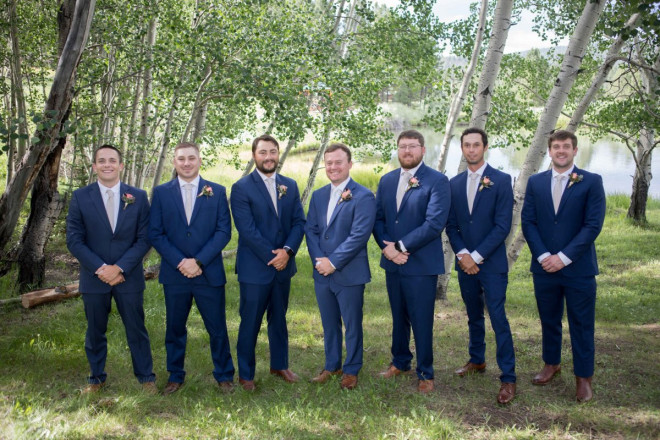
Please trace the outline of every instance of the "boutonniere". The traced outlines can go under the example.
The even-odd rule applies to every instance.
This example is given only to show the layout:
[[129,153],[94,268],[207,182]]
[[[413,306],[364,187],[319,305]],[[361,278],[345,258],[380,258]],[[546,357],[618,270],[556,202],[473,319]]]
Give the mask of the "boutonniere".
[[495,184],[490,180],[491,179],[487,176],[483,176],[480,180],[480,185],[478,190],[480,191],[485,188],[489,188]]
[[337,205],[341,204],[343,202],[347,202],[351,200],[352,200],[353,197],[351,192],[350,189],[346,188],[341,194],[340,198],[338,201]]
[[576,172],[574,172],[570,174],[569,178],[569,182],[567,188],[569,188],[574,184],[581,182],[583,179],[583,175],[581,174],[578,175]]
[[278,199],[280,199],[286,195],[287,193],[287,186],[281,184],[277,186],[278,195]]
[[420,186],[419,180],[415,177],[414,176],[409,179],[407,189],[406,187],[406,192],[411,189],[416,188]]
[[197,198],[202,197],[200,196],[212,197],[214,194],[212,189],[211,186],[207,185],[205,185],[197,196]]
[[129,193],[124,193],[121,198],[121,199],[124,203],[124,205],[123,209],[125,210],[127,206],[134,203],[135,201],[135,196]]

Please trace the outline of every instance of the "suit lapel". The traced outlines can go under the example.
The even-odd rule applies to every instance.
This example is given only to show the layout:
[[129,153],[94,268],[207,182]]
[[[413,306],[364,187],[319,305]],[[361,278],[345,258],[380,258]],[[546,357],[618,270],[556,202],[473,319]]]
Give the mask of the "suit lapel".
[[89,196],[93,205],[95,206],[98,212],[100,217],[104,219],[104,223],[110,232],[112,234],[112,229],[108,217],[103,199],[98,183],[95,183],[90,186],[90,191]]
[[563,192],[557,212],[557,215],[559,215],[570,197],[573,194],[574,190],[575,183],[571,185],[570,182],[570,176],[574,173],[580,174],[580,170],[576,167],[574,167],[572,173],[569,174],[569,180],[564,191]]
[[188,224],[187,219],[185,214],[185,210],[183,202],[183,198],[180,187],[178,178],[174,178],[170,183],[170,192],[173,199],[173,202],[176,207],[183,222],[185,226]]
[[125,216],[125,212],[127,208],[127,204],[123,199],[124,194],[128,193],[128,187],[122,182],[120,185],[119,198],[120,196],[119,211],[117,219],[117,223],[115,227],[115,232],[119,230],[119,226],[120,227]]
[[[337,204],[334,209],[330,220],[327,225],[328,229],[338,215],[338,214],[346,203],[350,203],[350,201],[344,201],[340,203],[339,201],[341,201],[341,196]],[[351,178],[345,188],[351,190],[351,194],[352,193],[354,189],[353,181]],[[328,196],[328,200],[329,202],[329,198]]]
[[[277,217],[277,214],[270,195],[267,189],[264,181],[259,173],[255,169],[252,174],[253,183],[261,194],[272,213]],[[278,210],[281,209],[281,200],[277,191],[277,187],[281,184],[276,176],[276,199],[278,206]]]
[[[477,187],[475,197],[473,204],[472,213],[476,211],[481,195],[485,191],[492,190],[492,188],[489,189],[484,187],[481,191],[479,189],[481,185],[481,181],[482,181],[484,177],[489,177],[490,181],[493,182],[492,177],[492,168],[488,165],[487,165],[480,179],[476,183]],[[467,177],[467,171],[466,174]],[[466,198],[467,201],[467,195]]]
[[[408,188],[404,194],[399,210],[402,211],[407,201],[410,196],[412,191],[418,190],[423,184],[423,178],[425,169],[425,165],[422,163],[413,177],[416,177],[419,183],[419,187],[417,188],[408,187]],[[398,189],[398,179],[397,181],[397,191]]]
[[317,203],[317,210],[319,213],[319,223],[324,230],[328,228],[327,210],[329,202],[331,190],[331,184],[319,189],[319,197]]
[[201,208],[202,203],[204,203],[207,201],[202,201],[202,199],[205,199],[211,196],[204,196],[198,197],[198,194],[201,194],[205,185],[209,183],[200,177],[200,178],[197,190],[197,194],[193,194],[192,196],[195,200],[192,214],[191,215],[191,219],[190,224],[193,224],[197,214]]
[[[276,174],[276,194],[277,212],[276,214],[279,218],[282,211],[282,206],[285,201],[283,199],[286,195],[280,197],[279,187],[283,184],[279,174]],[[270,200],[270,194],[266,191],[268,195],[268,199]],[[288,190],[290,188],[287,188],[287,192]],[[272,207],[272,202],[270,204]]]

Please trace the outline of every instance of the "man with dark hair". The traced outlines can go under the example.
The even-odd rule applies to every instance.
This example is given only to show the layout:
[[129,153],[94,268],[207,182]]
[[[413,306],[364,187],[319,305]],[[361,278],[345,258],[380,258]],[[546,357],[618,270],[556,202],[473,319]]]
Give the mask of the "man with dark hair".
[[441,234],[445,227],[450,207],[450,193],[449,182],[445,175],[426,166],[422,161],[425,151],[423,134],[409,129],[398,136],[398,157],[401,167],[383,176],[379,183],[376,198],[377,211],[373,234],[382,251],[381,266],[386,272],[386,282],[393,320],[392,341],[392,362],[387,370],[381,373],[381,377],[389,379],[411,369],[412,352],[409,347],[411,327],[414,334],[417,360],[418,392],[427,393],[434,390],[433,350],[433,330],[435,295],[438,275],[444,273],[444,267]]
[[469,332],[469,361],[455,372],[460,377],[485,370],[485,328],[484,305],[488,308],[489,316],[495,335],[497,350],[497,361],[501,371],[501,386],[497,399],[500,404],[507,404],[514,399],[516,390],[515,357],[511,332],[505,311],[506,292],[508,281],[508,263],[506,253],[505,240],[511,228],[513,201],[511,176],[493,168],[485,162],[484,156],[488,148],[487,134],[479,128],[468,128],[461,134],[461,150],[469,168],[450,180],[452,202],[446,232],[456,256],[456,267],[461,294],[466,307]]
[[531,267],[537,304],[542,327],[542,342],[544,367],[531,381],[536,385],[546,385],[561,371],[562,321],[565,300],[571,339],[574,373],[576,377],[576,398],[579,403],[591,400],[593,396],[591,384],[594,368],[594,342],[597,260],[594,243],[602,228],[606,207],[606,200],[601,176],[577,168],[573,163],[578,150],[576,135],[567,131],[561,130],[552,134],[548,141],[548,152],[551,159],[552,169],[529,177],[522,212],[522,229],[532,255]]
[[333,375],[342,374],[342,320],[346,330],[346,353],[341,384],[342,389],[354,389],[357,385],[359,372],[363,363],[363,339],[362,322],[365,284],[370,281],[370,274],[367,245],[375,219],[375,200],[371,191],[351,179],[350,172],[352,166],[350,149],[345,144],[333,143],[324,152],[325,172],[331,183],[314,192],[311,199],[305,231],[309,253],[314,265],[313,279],[324,331],[325,364],[322,372],[311,381],[324,384]]
[[85,349],[91,372],[84,393],[98,392],[106,381],[105,365],[107,356],[107,345],[106,332],[113,297],[125,328],[127,341],[130,349],[134,373],[146,392],[156,393],[149,336],[144,324],[143,293],[145,287],[142,259],[150,247],[147,235],[149,219],[149,205],[146,192],[120,182],[120,173],[123,168],[121,153],[113,145],[104,145],[95,151],[92,166],[97,175],[97,182],[73,192],[67,218],[67,245],[70,251],[80,262],[80,275],[79,290],[82,296],[88,325],[85,340]]
[[186,324],[194,299],[209,336],[210,348],[214,367],[213,375],[221,391],[230,392],[233,388],[234,367],[231,356],[226,324],[225,305],[225,289],[226,279],[223,262],[222,251],[231,238],[231,221],[225,188],[218,184],[203,179],[199,174],[201,160],[198,145],[190,143],[180,143],[175,147],[174,162],[177,178],[154,188],[149,235],[154,247],[162,257],[159,280],[163,286],[166,309],[166,329],[165,342],[167,354],[167,369],[170,374],[162,394],[167,395],[178,391],[184,383],[185,375],[184,365],[187,336]]
[[295,255],[303,239],[305,219],[296,181],[276,173],[279,160],[279,144],[271,135],[264,135],[253,140],[252,149],[256,170],[233,184],[230,198],[232,214],[239,236],[235,270],[240,284],[240,308],[241,322],[239,328],[237,347],[239,382],[245,390],[251,391],[255,389],[254,377],[256,365],[255,348],[264,313],[267,317],[270,354],[270,373],[278,376],[290,383],[298,381],[298,376],[289,369],[288,344],[288,332],[286,318],[291,281],[296,272]]

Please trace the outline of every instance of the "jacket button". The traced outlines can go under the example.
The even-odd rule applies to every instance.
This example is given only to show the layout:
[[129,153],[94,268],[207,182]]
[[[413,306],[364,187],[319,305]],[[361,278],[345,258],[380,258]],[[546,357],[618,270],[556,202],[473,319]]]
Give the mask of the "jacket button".
[[554,224],[558,224],[557,220],[556,222],[555,220]]
[[325,236],[325,239],[329,239],[329,237],[327,236]]
[[395,220],[395,224],[398,224],[398,220]]
[[188,231],[187,236],[190,237],[191,235],[190,231],[189,233]]

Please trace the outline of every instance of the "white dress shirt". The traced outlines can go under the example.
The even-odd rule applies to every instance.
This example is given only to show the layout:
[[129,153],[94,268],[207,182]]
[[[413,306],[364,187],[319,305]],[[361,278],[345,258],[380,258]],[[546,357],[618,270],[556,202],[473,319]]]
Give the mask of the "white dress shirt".
[[177,177],[180,187],[181,194],[185,209],[185,192],[184,185],[189,184],[193,184],[192,191],[192,196],[191,213],[194,212],[194,208],[197,197],[199,193],[199,189],[200,175],[198,174],[191,182],[187,182],[179,177]]
[[[561,175],[565,176],[562,182],[562,196],[567,187],[569,181],[570,175],[573,172],[574,166],[568,170],[562,173],[558,173],[553,166],[552,171],[552,176],[550,188],[549,188],[551,196],[553,191],[557,176]],[[557,254],[566,267],[567,266],[572,263],[572,260],[571,260],[561,251]],[[546,258],[552,254],[549,252],[545,252],[538,257],[537,260],[540,264]]]
[[[477,174],[478,176],[476,180],[475,193],[475,199],[476,197],[476,193],[479,189],[480,180],[487,166],[486,161],[479,169],[474,172],[467,170],[466,194],[469,198],[469,194],[467,194],[469,190],[470,179],[472,174]],[[476,250],[470,251],[466,248],[462,248],[457,254],[464,254],[469,253],[476,264],[482,263],[484,259]],[[458,258],[459,260],[462,258]]]
[[[415,167],[409,170],[407,170],[403,168],[400,169],[399,184],[400,185],[402,184],[401,180],[404,179],[404,173],[407,172],[409,173],[411,177],[415,177],[416,173],[423,163],[423,161]],[[400,247],[403,252],[407,252],[406,248],[401,240],[398,241]]]
[[99,188],[103,199],[104,207],[106,204],[108,199],[107,190],[111,190],[114,194],[114,219],[113,223],[116,229],[119,212],[121,198],[120,191],[120,187],[121,183],[119,182],[111,188],[105,186],[98,182]]

